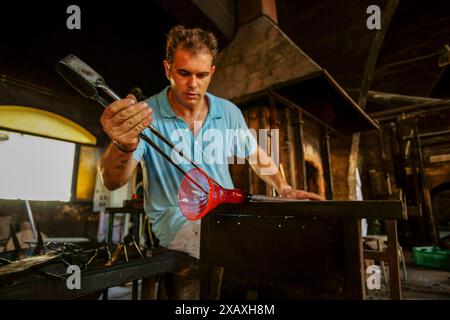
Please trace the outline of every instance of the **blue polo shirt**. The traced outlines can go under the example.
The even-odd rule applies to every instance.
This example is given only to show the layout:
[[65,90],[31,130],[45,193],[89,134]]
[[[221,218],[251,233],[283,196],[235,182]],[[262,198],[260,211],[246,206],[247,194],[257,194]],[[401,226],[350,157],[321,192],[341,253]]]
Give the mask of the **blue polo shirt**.
[[[209,112],[198,134],[194,136],[185,121],[174,113],[169,103],[167,95],[169,86],[162,91],[146,100],[148,104],[153,110],[153,126],[163,135],[170,140],[186,154],[197,163],[199,167],[225,188],[233,188],[233,184],[229,170],[229,160],[234,156],[244,158],[255,151],[257,146],[255,138],[251,135],[241,111],[238,107],[229,101],[207,93],[206,96],[209,102]],[[144,197],[144,205],[146,213],[149,217],[153,227],[153,231],[160,241],[160,246],[168,246],[177,232],[186,221],[178,206],[178,187],[183,177],[180,172],[142,139],[133,155],[134,159],[141,162],[143,169]],[[179,157],[147,128],[143,132],[167,154],[177,161],[186,172],[194,167]]]

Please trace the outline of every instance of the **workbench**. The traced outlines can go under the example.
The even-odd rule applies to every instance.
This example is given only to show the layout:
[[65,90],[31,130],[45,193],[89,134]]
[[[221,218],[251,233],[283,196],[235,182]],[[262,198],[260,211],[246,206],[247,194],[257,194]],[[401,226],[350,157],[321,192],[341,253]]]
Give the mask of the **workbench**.
[[[141,279],[153,277],[158,275],[183,269],[187,266],[191,258],[183,253],[178,252],[161,248],[154,250],[153,256],[149,257],[133,259],[128,262],[124,261],[117,261],[113,265],[108,267],[104,266],[90,268],[81,271],[81,289],[68,289],[64,279],[48,278],[35,279],[29,276],[31,272],[27,271],[27,281],[18,281],[17,285],[0,286],[0,299],[42,299],[47,300],[60,299],[76,299],[93,293],[100,292],[108,288],[124,284]],[[48,265],[41,268],[44,271],[51,271],[56,274],[56,269],[60,269],[58,274],[64,274],[66,267],[60,262],[58,266],[52,265]]]
[[408,218],[402,201],[298,201],[252,202],[240,205],[222,204],[202,219],[201,234],[200,269],[202,274],[201,285],[201,298],[213,299],[366,299],[366,280],[361,225],[361,218],[385,220],[387,228],[389,269],[390,273],[390,291],[392,299],[402,299],[401,291],[397,242],[396,222]]

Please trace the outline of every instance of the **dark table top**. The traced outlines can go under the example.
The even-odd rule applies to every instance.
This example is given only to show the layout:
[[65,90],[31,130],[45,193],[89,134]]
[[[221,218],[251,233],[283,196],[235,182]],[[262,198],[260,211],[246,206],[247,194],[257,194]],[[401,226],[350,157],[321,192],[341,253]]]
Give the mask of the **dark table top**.
[[223,215],[243,215],[274,216],[283,217],[287,216],[310,217],[339,218],[348,218],[359,219],[363,218],[374,219],[386,219],[403,220],[407,219],[407,213],[401,200],[382,200],[346,201],[327,200],[327,201],[279,201],[251,201],[248,203],[238,205],[228,204],[221,204],[211,212],[218,216]]

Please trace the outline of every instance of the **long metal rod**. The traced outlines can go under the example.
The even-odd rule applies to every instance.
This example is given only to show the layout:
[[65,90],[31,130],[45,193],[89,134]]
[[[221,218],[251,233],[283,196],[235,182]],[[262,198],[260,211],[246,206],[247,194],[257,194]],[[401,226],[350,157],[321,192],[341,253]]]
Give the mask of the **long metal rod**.
[[[138,136],[145,141],[152,147],[162,156],[168,161],[178,170],[200,189],[207,194],[209,194],[205,189],[188,175],[184,169],[180,166],[170,157],[157,145],[147,136],[141,132]],[[160,133],[151,125],[149,127],[152,132],[159,138],[168,145],[173,148],[179,153],[182,157],[191,162],[194,167],[202,172],[207,177],[217,184],[212,178],[211,178],[202,170],[190,159],[184,155],[181,151],[177,149],[173,143],[167,139]],[[116,100],[122,99],[113,91],[109,87],[105,86],[100,86],[106,93]],[[98,101],[105,108],[109,103],[105,99],[98,95],[94,100]]]
[[[217,185],[222,188],[222,186],[216,181],[208,175],[189,157],[184,154],[182,150],[178,149],[174,144],[163,135],[151,124],[148,127],[151,131],[154,134],[161,140],[175,151],[182,157],[185,159],[193,166]],[[122,98],[117,94],[112,90],[112,89],[107,86],[101,85],[100,88],[101,88],[111,97],[116,100],[120,100]]]
[[150,124],[148,127],[151,131],[154,134],[165,143],[170,147],[182,157],[185,159],[193,166],[217,185],[222,188],[222,186],[216,181],[208,175],[191,159],[182,152],[182,150],[178,149],[174,144],[159,132],[154,126]]
[[139,136],[151,146],[162,156],[167,160],[177,169],[186,177],[206,194],[209,194],[206,190],[186,173],[183,168],[182,168],[158,146],[148,137],[142,133]]

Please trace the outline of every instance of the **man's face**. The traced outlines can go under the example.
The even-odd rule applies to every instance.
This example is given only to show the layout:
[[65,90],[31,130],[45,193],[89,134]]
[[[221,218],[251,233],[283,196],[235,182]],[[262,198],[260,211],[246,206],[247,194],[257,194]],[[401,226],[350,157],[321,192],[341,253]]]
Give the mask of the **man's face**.
[[206,49],[193,54],[188,51],[178,47],[174,52],[172,65],[166,60],[164,60],[164,64],[167,78],[170,79],[171,91],[176,102],[188,108],[193,108],[197,106],[202,102],[215,69],[212,63],[213,58],[209,51]]

